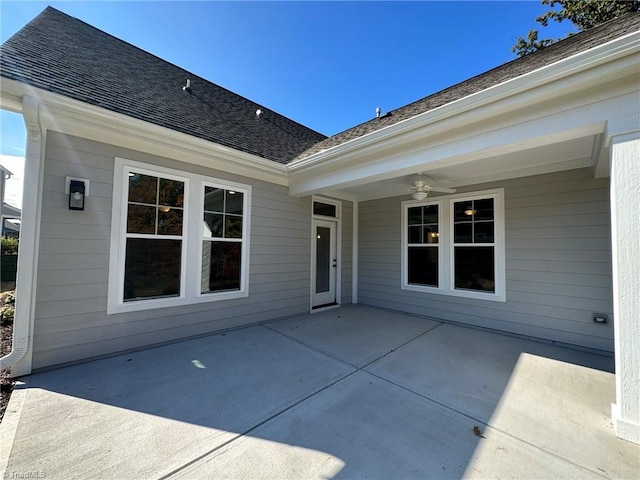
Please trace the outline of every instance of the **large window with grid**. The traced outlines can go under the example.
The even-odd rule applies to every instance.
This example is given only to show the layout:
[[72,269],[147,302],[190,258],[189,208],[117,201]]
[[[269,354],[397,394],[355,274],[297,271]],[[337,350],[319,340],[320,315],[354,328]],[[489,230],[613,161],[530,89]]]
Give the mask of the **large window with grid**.
[[248,296],[248,253],[250,194],[249,186],[123,159],[116,159],[115,167],[108,305],[108,313],[124,312]]
[[433,200],[421,202],[407,201],[402,203],[402,289],[498,301],[505,301],[504,220],[503,189],[489,191],[458,195],[440,196]]

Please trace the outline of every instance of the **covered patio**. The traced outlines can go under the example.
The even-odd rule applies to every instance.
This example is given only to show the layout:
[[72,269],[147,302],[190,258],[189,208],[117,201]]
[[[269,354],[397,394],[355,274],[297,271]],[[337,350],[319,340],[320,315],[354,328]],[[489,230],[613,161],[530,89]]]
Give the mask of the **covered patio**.
[[33,374],[15,391],[1,427],[1,465],[5,478],[558,478],[636,478],[640,469],[640,447],[615,437],[609,413],[615,394],[613,358],[392,311],[352,305]]

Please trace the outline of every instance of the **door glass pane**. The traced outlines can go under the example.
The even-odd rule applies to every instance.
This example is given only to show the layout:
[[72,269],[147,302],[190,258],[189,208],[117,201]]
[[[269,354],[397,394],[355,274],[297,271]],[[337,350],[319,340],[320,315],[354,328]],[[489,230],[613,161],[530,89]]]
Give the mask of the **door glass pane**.
[[438,287],[438,247],[408,247],[408,283],[414,284]]
[[235,242],[203,241],[202,266],[202,275],[201,292],[205,293],[240,289],[241,259],[241,243]]
[[124,301],[131,301],[141,299],[174,296],[178,296],[180,292],[181,240],[168,240],[129,238],[126,242],[125,273],[124,284]]
[[330,244],[331,239],[330,236],[331,229],[324,227],[317,227],[316,234],[316,289],[315,293],[322,293],[330,291],[330,274],[331,262],[330,253],[331,255]]
[[494,247],[455,247],[455,289],[462,289],[495,292],[494,251]]

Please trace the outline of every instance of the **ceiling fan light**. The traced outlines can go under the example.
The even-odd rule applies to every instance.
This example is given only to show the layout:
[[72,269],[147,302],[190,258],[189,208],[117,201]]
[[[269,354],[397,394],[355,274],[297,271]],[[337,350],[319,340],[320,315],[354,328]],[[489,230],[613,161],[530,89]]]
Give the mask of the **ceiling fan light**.
[[415,200],[423,200],[427,197],[428,193],[427,192],[417,191],[412,194],[412,198]]

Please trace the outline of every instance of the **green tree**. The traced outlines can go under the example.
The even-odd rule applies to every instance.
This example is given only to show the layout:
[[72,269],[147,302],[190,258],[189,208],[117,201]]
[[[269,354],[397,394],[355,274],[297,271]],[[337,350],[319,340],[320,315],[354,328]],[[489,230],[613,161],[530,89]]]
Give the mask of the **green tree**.
[[[635,0],[541,0],[541,5],[548,5],[552,9],[535,19],[545,28],[551,20],[559,23],[568,19],[580,31],[589,29],[616,18],[626,13],[640,10],[640,1]],[[537,30],[530,30],[526,38],[519,37],[511,50],[520,56],[537,51],[560,39],[553,40],[549,38],[539,39]]]

